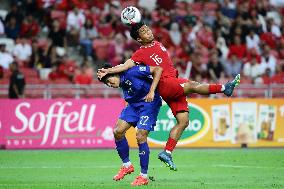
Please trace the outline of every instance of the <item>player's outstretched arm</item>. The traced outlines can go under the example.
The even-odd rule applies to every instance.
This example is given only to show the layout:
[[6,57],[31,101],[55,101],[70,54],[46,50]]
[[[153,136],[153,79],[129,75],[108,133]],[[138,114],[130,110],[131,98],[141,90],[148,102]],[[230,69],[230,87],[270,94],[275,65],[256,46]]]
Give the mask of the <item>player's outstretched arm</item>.
[[150,71],[153,76],[153,80],[151,86],[151,87],[148,94],[146,95],[145,100],[146,102],[150,102],[153,101],[155,95],[155,91],[159,82],[161,76],[163,71],[163,68],[159,67],[160,66],[156,66],[154,67],[150,66]]
[[111,68],[105,69],[106,68],[99,69],[97,75],[99,79],[103,77],[108,74],[114,74],[122,72],[127,70],[136,65],[131,59],[129,59],[123,64],[121,64]]

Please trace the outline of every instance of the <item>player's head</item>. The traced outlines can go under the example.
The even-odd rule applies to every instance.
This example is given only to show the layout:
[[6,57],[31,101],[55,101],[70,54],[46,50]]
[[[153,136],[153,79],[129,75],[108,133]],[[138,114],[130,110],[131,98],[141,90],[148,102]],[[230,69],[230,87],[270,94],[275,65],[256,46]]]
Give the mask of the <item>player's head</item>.
[[[118,88],[120,83],[120,78],[118,74],[108,74],[106,75],[100,79],[97,79],[102,82],[108,86],[114,88]],[[109,64],[105,64],[102,68],[107,69],[113,67]]]
[[151,43],[154,39],[154,36],[151,30],[144,22],[141,22],[131,26],[130,34],[132,38],[142,44],[142,45]]

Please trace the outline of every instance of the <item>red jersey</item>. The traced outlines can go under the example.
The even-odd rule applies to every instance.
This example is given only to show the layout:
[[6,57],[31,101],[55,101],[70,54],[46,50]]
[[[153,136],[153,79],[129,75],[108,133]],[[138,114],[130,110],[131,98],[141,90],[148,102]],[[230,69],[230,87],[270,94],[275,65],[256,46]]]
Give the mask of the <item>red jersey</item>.
[[151,66],[159,66],[163,68],[163,70],[160,81],[166,78],[177,78],[178,76],[178,71],[174,68],[172,60],[170,59],[170,55],[166,48],[160,43],[158,41],[154,41],[151,45],[146,46],[142,46],[132,55],[131,60],[138,64],[143,64]]
[[178,78],[178,71],[174,68],[173,63],[170,58],[170,55],[166,48],[160,43],[155,40],[151,45],[145,46],[141,46],[140,49],[135,52],[131,58],[135,63],[139,64],[143,64],[151,66],[159,66],[163,68],[163,71],[159,82],[158,89],[159,92],[164,101],[169,105],[174,115],[181,111],[188,111],[188,106],[185,94],[182,85],[188,81],[186,79]]

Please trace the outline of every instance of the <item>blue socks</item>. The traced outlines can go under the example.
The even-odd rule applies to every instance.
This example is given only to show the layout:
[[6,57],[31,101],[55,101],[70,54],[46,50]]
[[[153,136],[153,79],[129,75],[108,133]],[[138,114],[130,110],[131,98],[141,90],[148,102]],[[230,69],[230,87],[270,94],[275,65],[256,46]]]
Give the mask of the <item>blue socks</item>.
[[141,172],[142,174],[146,174],[147,175],[148,168],[149,162],[149,153],[150,155],[149,147],[147,142],[140,144],[138,144],[139,148],[139,154],[140,160]]
[[115,142],[117,151],[123,163],[125,163],[130,162],[129,157],[129,147],[127,139],[124,137],[123,139],[116,141]]
[[[140,144],[138,144],[139,148],[139,155],[140,159],[141,173],[147,175],[149,162],[149,158],[150,152],[149,147],[147,142]],[[123,139],[116,141],[115,140],[116,148],[116,149],[123,163],[125,164],[129,162],[130,162],[129,157],[129,146],[126,138],[124,137]]]

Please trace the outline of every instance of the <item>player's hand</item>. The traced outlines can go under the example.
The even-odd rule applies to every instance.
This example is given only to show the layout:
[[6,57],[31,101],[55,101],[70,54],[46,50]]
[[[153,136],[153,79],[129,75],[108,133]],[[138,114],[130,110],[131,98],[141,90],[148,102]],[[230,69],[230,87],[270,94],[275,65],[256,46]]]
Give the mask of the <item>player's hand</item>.
[[154,99],[155,93],[150,91],[145,97],[144,100],[145,98],[145,102],[152,102]]
[[97,73],[97,77],[100,79],[106,75],[107,75],[107,69],[101,68],[103,69],[99,69]]

